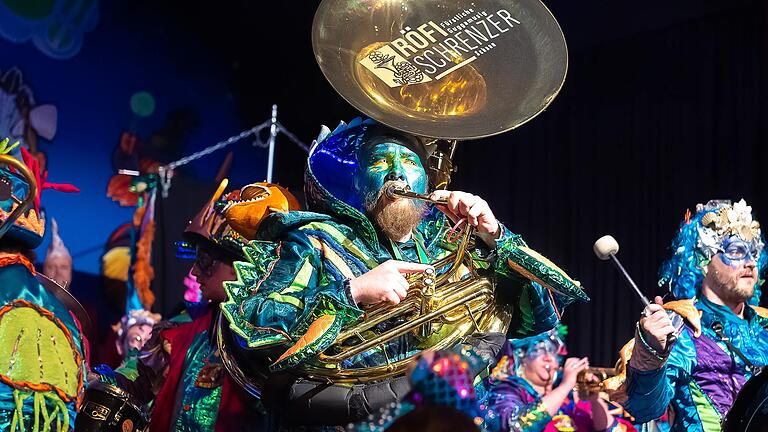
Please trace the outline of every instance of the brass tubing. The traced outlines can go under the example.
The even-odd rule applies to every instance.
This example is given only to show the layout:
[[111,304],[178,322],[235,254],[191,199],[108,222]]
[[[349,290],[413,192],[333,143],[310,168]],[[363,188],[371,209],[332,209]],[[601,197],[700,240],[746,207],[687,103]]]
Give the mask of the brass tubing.
[[333,363],[339,363],[347,359],[367,351],[386,341],[400,336],[442,315],[453,308],[459,307],[468,302],[481,297],[486,297],[489,293],[481,291],[474,291],[460,298],[445,304],[429,313],[416,318],[388,331],[386,337],[382,335],[364,342],[345,351],[339,354],[327,356],[328,355],[321,355],[321,359],[326,362]]

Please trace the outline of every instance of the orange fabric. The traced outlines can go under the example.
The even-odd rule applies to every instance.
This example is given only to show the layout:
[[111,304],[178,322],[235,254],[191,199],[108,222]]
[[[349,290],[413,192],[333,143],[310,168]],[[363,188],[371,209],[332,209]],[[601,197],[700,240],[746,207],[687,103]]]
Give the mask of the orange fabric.
[[757,306],[752,306],[753,310],[757,313],[757,315],[763,318],[768,318],[768,309],[766,308],[761,307]]
[[0,252],[0,267],[3,267],[16,264],[20,264],[24,266],[29,270],[32,275],[36,275],[36,271],[33,264],[23,255],[15,253]]
[[693,299],[686,299],[682,300],[678,300],[668,302],[663,305],[664,309],[673,311],[679,315],[689,323],[694,330],[694,336],[698,338],[701,334],[701,325],[700,312],[695,307]]
[[146,205],[137,208],[134,213],[133,218],[133,225],[136,227],[140,227],[141,225],[142,220],[145,214],[147,209]]
[[111,177],[108,183],[107,190],[107,196],[114,201],[118,202],[120,206],[128,207],[137,205],[138,201],[138,195],[130,191],[130,186],[134,177],[123,174],[116,174]]
[[155,301],[155,297],[150,286],[155,275],[154,270],[151,264],[151,249],[154,237],[155,227],[154,221],[149,220],[144,228],[143,234],[137,243],[136,260],[132,268],[134,284],[138,292],[139,298],[142,304],[146,310],[150,310]]
[[297,342],[280,356],[275,363],[278,363],[287,358],[314,341],[325,333],[332,325],[335,319],[335,315],[322,315],[314,321],[311,324],[305,334],[300,337]]
[[[26,214],[23,214],[14,221],[14,225],[27,229],[41,236],[44,234],[45,228],[45,219],[39,218],[35,209],[29,209]],[[7,218],[18,205],[13,202],[11,211],[9,212],[0,209],[0,219],[6,220]]]

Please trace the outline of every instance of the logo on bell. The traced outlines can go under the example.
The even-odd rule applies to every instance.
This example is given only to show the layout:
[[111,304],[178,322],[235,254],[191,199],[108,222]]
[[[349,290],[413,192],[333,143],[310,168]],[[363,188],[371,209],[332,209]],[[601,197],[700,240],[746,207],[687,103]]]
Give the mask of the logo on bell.
[[440,80],[451,73],[468,65],[481,56],[504,51],[497,49],[499,45],[510,43],[512,30],[522,24],[507,9],[500,9],[494,12],[469,8],[439,22],[429,21],[413,28],[406,26],[400,31],[402,36],[387,42],[376,42],[376,49],[366,52],[373,44],[366,47],[360,53],[359,62],[391,88]]
[[359,62],[364,66],[382,80],[390,87],[398,87],[402,85],[422,83],[431,81],[431,78],[425,74],[411,63],[396,52],[388,45],[387,45],[371,52]]

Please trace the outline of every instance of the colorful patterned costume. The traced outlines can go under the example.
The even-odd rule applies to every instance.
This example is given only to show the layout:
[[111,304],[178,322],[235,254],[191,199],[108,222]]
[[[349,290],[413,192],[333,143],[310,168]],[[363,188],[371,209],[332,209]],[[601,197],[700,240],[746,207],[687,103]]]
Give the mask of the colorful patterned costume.
[[661,416],[669,403],[674,411],[673,431],[704,432],[719,431],[721,420],[728,411],[745,382],[754,374],[738,356],[731,352],[711,328],[716,321],[722,324],[724,334],[730,339],[732,344],[746,356],[754,366],[768,366],[768,310],[748,305],[745,310],[745,319],[740,319],[726,307],[712,303],[705,298],[684,301],[673,308],[698,311],[686,314],[685,324],[680,330],[677,341],[670,353],[665,366],[657,370],[641,371],[628,366],[628,401],[625,407],[639,421],[651,420]]
[[[640,423],[660,417],[670,404],[674,415],[673,431],[708,432],[720,430],[722,419],[730,408],[743,385],[753,374],[756,367],[768,365],[768,310],[757,307],[767,257],[764,251],[759,225],[752,220],[751,209],[743,200],[732,205],[728,202],[715,201],[698,207],[697,212],[693,217],[687,216],[673,245],[675,255],[662,266],[660,284],[667,284],[679,300],[666,303],[664,307],[682,318],[677,341],[668,353],[657,353],[645,341],[642,332],[637,331],[634,346],[631,341],[623,352],[633,349],[627,368],[627,381],[620,389],[628,398],[625,407]],[[731,240],[748,245],[751,249],[746,259],[754,259],[761,279],[756,283],[754,296],[744,308],[744,319],[740,318],[727,307],[713,303],[700,294],[703,269],[717,253],[728,254],[728,245]],[[735,349],[741,352],[752,365],[748,367],[742,358],[724,342],[724,337],[729,339]]]
[[[452,252],[452,245],[445,240],[450,227],[442,213],[434,211],[422,220],[411,240],[397,244],[386,239],[360,209],[359,199],[351,190],[356,164],[355,152],[365,138],[365,132],[375,122],[356,119],[348,125],[341,124],[335,131],[322,134],[310,153],[305,185],[307,204],[311,212],[275,213],[264,219],[256,238],[245,249],[249,262],[234,263],[240,280],[236,283],[226,283],[229,299],[222,307],[232,331],[239,339],[239,349],[246,352],[278,347],[278,356],[269,367],[273,372],[287,370],[298,365],[315,362],[319,353],[329,347],[341,329],[363,318],[363,310],[352,300],[348,282],[390,259],[430,263]],[[574,299],[587,299],[581,289],[573,285],[567,295],[552,294],[540,285],[522,277],[508,265],[508,258],[526,245],[521,238],[502,227],[503,232],[492,251],[479,249],[475,255],[478,266],[497,279],[497,296],[512,308],[510,333],[519,336],[534,334],[553,327],[558,319],[558,309]],[[343,367],[350,369],[383,364],[410,356],[423,348],[418,340],[409,334],[385,345],[385,350],[375,349],[349,359]],[[365,414],[371,407],[359,407]],[[354,402],[356,395],[345,395]]]
[[[554,354],[561,360],[567,353],[563,339],[568,329],[564,326],[559,326],[557,331],[553,330],[536,336],[515,340],[510,340],[503,350],[499,360],[484,384],[482,404],[485,408],[486,430],[493,431],[535,432],[540,431],[552,432],[559,431],[569,431],[582,432],[594,430],[590,405],[589,401],[574,399],[574,391],[563,402],[556,416],[551,416],[537,391],[533,387],[523,376],[522,369],[524,358],[531,355],[537,357],[542,354],[534,354],[539,347],[546,345],[551,347],[549,352]],[[634,431],[634,427],[623,418],[614,417],[613,424],[606,430],[611,432]]]
[[153,401],[150,431],[228,431],[259,430],[263,413],[258,402],[249,397],[226,373],[215,345],[211,343],[211,333],[217,313],[217,305],[205,304],[189,305],[186,312],[170,320],[161,322],[155,326],[152,339],[145,345],[141,358],[128,360],[113,376],[119,386],[132,394],[143,403]]
[[[152,337],[144,347],[139,358],[130,360],[112,374],[107,370],[102,370],[104,380],[114,379],[119,386],[133,395],[143,403],[153,402],[150,431],[264,431],[264,412],[258,400],[249,396],[226,372],[215,337],[215,330],[219,314],[219,304],[206,301],[199,303],[187,303],[187,312],[155,326]],[[225,215],[241,206],[253,210],[267,198],[287,191],[274,186],[267,191],[272,195],[265,196],[265,187],[261,184],[250,185],[222,196],[227,184],[225,179],[207,204],[191,222],[185,234],[193,244],[205,243],[235,256],[240,256],[247,239],[232,227]],[[263,209],[266,213],[297,208],[296,200],[292,196],[284,209],[276,202]],[[237,227],[254,226],[255,220],[238,220]],[[183,253],[195,253],[184,244]]]
[[[8,431],[72,431],[77,407],[84,392],[87,355],[87,345],[81,330],[81,320],[87,320],[81,306],[62,288],[45,276],[37,274],[33,265],[20,251],[34,248],[41,243],[44,233],[45,221],[39,217],[39,196],[34,196],[35,204],[11,224],[10,228],[0,240],[0,284],[3,288],[0,294],[0,401],[0,429]],[[4,166],[0,172],[0,188],[7,199],[0,201],[0,220],[7,222],[9,215],[18,205],[7,193],[22,199],[31,193],[30,181],[17,169],[12,172]],[[39,191],[50,186],[45,181],[47,173],[39,171],[37,161],[30,156],[25,149],[21,149],[24,160]],[[76,191],[72,186],[51,185],[55,190]],[[0,153],[7,153],[7,140],[0,142]]]
[[[560,431],[573,431],[578,432],[593,431],[590,403],[582,400],[577,402],[571,397],[564,402],[556,416],[551,416],[541,402],[541,397],[525,379],[515,376],[510,376],[502,379],[493,379],[488,389],[488,398],[486,402],[491,410],[495,412],[494,418],[496,427],[491,430],[532,432],[537,431],[553,432]],[[624,419],[616,418],[613,425],[606,430],[611,432],[628,431],[635,431],[634,427]]]
[[[410,422],[407,426],[403,425],[398,430],[418,430],[425,429],[444,418],[457,423],[450,425],[451,430],[464,430],[478,426],[484,431],[489,424],[484,421],[488,416],[488,412],[478,399],[483,393],[483,387],[473,385],[474,378],[486,368],[490,360],[466,345],[462,345],[450,350],[434,352],[430,360],[421,355],[409,377],[411,390],[403,400],[385,407],[366,421],[348,426],[349,432],[380,432],[399,426],[395,423]],[[422,417],[416,421],[407,417]],[[443,429],[449,426],[443,423]]]

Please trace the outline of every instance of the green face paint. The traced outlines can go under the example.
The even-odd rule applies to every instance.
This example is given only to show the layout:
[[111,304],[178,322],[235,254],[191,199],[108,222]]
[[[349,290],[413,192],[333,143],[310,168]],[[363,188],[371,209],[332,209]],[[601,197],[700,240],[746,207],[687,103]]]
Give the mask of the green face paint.
[[427,175],[418,155],[406,147],[396,143],[388,142],[364,147],[359,154],[359,168],[355,178],[355,187],[363,201],[368,197],[379,192],[386,182],[399,180],[407,184],[416,193],[427,193]]

